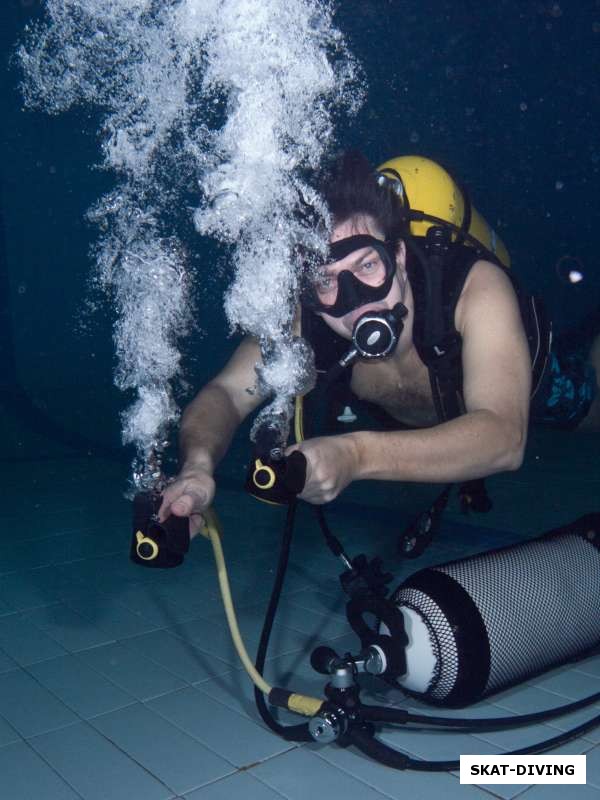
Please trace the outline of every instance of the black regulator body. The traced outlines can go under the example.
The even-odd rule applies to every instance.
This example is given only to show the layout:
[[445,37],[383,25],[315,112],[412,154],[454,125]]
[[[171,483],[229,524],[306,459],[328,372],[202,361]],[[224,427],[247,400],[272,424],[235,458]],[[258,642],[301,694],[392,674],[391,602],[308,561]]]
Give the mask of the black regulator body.
[[171,515],[162,524],[157,517],[162,499],[160,493],[149,491],[136,494],[133,501],[133,515],[130,557],[133,562],[146,567],[161,568],[168,568],[180,565],[189,549],[190,538],[188,518]]

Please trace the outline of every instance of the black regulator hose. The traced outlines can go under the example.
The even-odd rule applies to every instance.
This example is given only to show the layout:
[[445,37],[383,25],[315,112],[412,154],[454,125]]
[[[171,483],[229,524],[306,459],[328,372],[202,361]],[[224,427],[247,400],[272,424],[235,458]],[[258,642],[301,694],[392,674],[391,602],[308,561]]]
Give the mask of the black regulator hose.
[[412,758],[406,754],[389,746],[372,736],[371,732],[359,727],[355,727],[348,732],[349,741],[359,750],[379,763],[392,768],[400,770],[441,771],[455,771],[460,769],[460,761],[422,761]]
[[[371,732],[363,727],[354,727],[349,730],[347,735],[350,742],[356,746],[360,751],[382,764],[396,769],[403,770],[409,769],[419,771],[435,772],[440,771],[458,771],[460,767],[460,760],[448,761],[433,761],[414,759],[406,754],[387,745],[380,740],[374,738]],[[546,740],[520,749],[504,753],[504,755],[521,755],[538,754],[562,746],[573,739],[583,735],[600,724],[600,714],[590,720],[568,731]]]
[[551,749],[560,747],[574,739],[584,735],[589,731],[600,725],[600,716],[599,714],[586,722],[568,731],[562,733],[550,739],[507,753],[510,755],[522,755],[540,753]]
[[[260,639],[255,665],[258,672],[262,675],[264,668],[271,633],[287,569],[293,534],[297,502],[294,498],[289,504],[287,512],[278,565],[271,595]],[[257,708],[262,719],[269,728],[286,740],[300,742],[310,742],[314,741],[309,731],[308,722],[296,725],[282,725],[274,718],[267,705],[262,691],[256,686],[254,690]]]
[[[496,730],[504,728],[513,728],[540,723],[550,719],[572,713],[600,701],[600,691],[583,699],[561,706],[534,713],[509,717],[485,718],[480,719],[440,717],[429,715],[414,714],[403,709],[380,706],[361,705],[361,715],[365,721],[396,725],[416,724],[423,726],[455,728],[464,731]],[[600,717],[595,718],[600,721]]]

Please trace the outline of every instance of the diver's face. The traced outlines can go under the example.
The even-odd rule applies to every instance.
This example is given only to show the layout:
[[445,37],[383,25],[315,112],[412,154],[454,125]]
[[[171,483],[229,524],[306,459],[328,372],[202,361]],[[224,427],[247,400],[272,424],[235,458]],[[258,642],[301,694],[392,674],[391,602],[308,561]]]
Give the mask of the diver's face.
[[[322,311],[318,313],[330,328],[336,333],[346,339],[351,339],[355,321],[363,314],[368,311],[392,309],[402,300],[402,287],[405,281],[405,244],[400,241],[396,256],[396,273],[390,291],[382,300],[365,304],[358,307],[341,317],[335,317]],[[351,253],[344,258],[327,265],[323,269],[318,293],[320,301],[327,304],[335,301],[335,297],[328,297],[326,292],[333,293],[337,282],[337,276],[346,269],[351,272],[360,280],[368,284],[375,279],[378,257],[375,249],[366,247]],[[367,234],[383,241],[384,237],[372,217],[368,216],[353,217],[335,226],[331,236],[331,243],[361,234]]]

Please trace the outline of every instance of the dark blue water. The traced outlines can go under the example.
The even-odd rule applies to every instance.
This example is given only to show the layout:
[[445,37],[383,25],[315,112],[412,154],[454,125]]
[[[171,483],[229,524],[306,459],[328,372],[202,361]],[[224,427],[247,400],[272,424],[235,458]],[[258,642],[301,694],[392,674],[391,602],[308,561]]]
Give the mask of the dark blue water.
[[[527,0],[481,4],[464,0],[343,0],[336,19],[364,68],[370,89],[367,102],[354,123],[340,130],[338,148],[360,147],[375,164],[396,154],[424,154],[445,163],[469,187],[473,202],[504,239],[524,284],[543,295],[560,329],[575,323],[598,304],[600,285],[598,262],[600,217],[598,200],[600,163],[599,96],[600,1],[558,3]],[[57,117],[21,110],[17,71],[8,58],[25,24],[40,14],[37,0],[5,0],[0,10],[0,34],[2,47],[0,198],[4,228],[0,266],[0,385],[21,411],[30,397],[48,421],[98,444],[119,447],[119,412],[127,402],[113,387],[112,308],[105,301],[93,316],[86,311],[89,250],[97,231],[83,220],[85,211],[112,183],[112,177],[91,167],[99,160],[96,112],[79,109]],[[203,383],[219,366],[236,342],[228,338],[219,298],[223,288],[216,279],[195,297],[199,331],[184,344],[188,378],[193,387]],[[17,433],[13,416],[3,436],[2,458],[34,457],[40,442]],[[574,256],[586,279],[575,287],[559,280],[555,266],[564,255]],[[189,226],[188,247],[195,263],[210,263],[219,256]],[[10,394],[18,384],[26,395]]]

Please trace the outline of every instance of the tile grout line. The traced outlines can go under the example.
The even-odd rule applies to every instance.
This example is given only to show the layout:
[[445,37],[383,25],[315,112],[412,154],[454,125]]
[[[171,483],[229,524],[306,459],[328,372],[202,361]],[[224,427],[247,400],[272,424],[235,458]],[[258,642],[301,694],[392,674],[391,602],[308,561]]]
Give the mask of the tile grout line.
[[[118,751],[155,780],[169,791],[175,796],[178,793],[167,784],[165,782],[137,760],[134,756],[126,751],[118,744],[96,728],[87,720],[81,719],[81,723],[73,723],[73,725],[82,723],[93,732],[108,742]],[[38,737],[31,737],[32,740]],[[73,726],[64,726],[68,728]]]
[[[48,734],[57,732],[83,723],[95,733],[103,738],[111,744],[120,752],[164,786],[175,795],[176,791],[142,764],[131,754],[124,749],[116,742],[92,724],[91,720],[113,712],[103,712],[94,716],[89,719],[82,717],[78,711],[67,704],[51,689],[43,684],[41,681],[24,666],[19,665],[19,669],[23,671],[43,689],[56,698],[59,703],[67,708],[77,717],[76,721],[27,737],[23,736],[8,720],[5,720],[10,727],[14,730],[19,739],[46,762],[46,758],[36,750],[32,743],[32,740]],[[202,747],[213,753],[232,766],[232,770],[237,771],[244,768],[239,768],[223,755],[215,751],[203,742],[198,739],[175,723],[165,717],[159,712],[153,709],[147,708],[150,712],[165,720],[197,743]],[[61,773],[48,762],[47,762],[56,774],[80,795]],[[146,707],[146,701],[139,700],[132,695],[132,701],[131,705],[138,703]],[[186,682],[187,686],[181,688],[191,688],[196,690],[194,686]],[[102,677],[106,677],[92,667],[89,667]],[[114,684],[118,688],[124,691],[118,684]],[[199,787],[195,787],[189,791],[194,791]],[[67,654],[76,656],[75,652]],[[129,706],[124,706],[120,708],[126,708]],[[165,695],[173,692],[166,692]],[[57,658],[64,657],[59,655]],[[180,691],[183,689],[173,690]],[[163,694],[156,697],[164,696]],[[49,661],[54,659],[46,659]]]
[[28,740],[22,738],[22,741],[30,751],[44,763],[58,777],[82,800],[87,800],[69,781],[65,776],[61,774],[43,754],[39,752],[32,746]]

